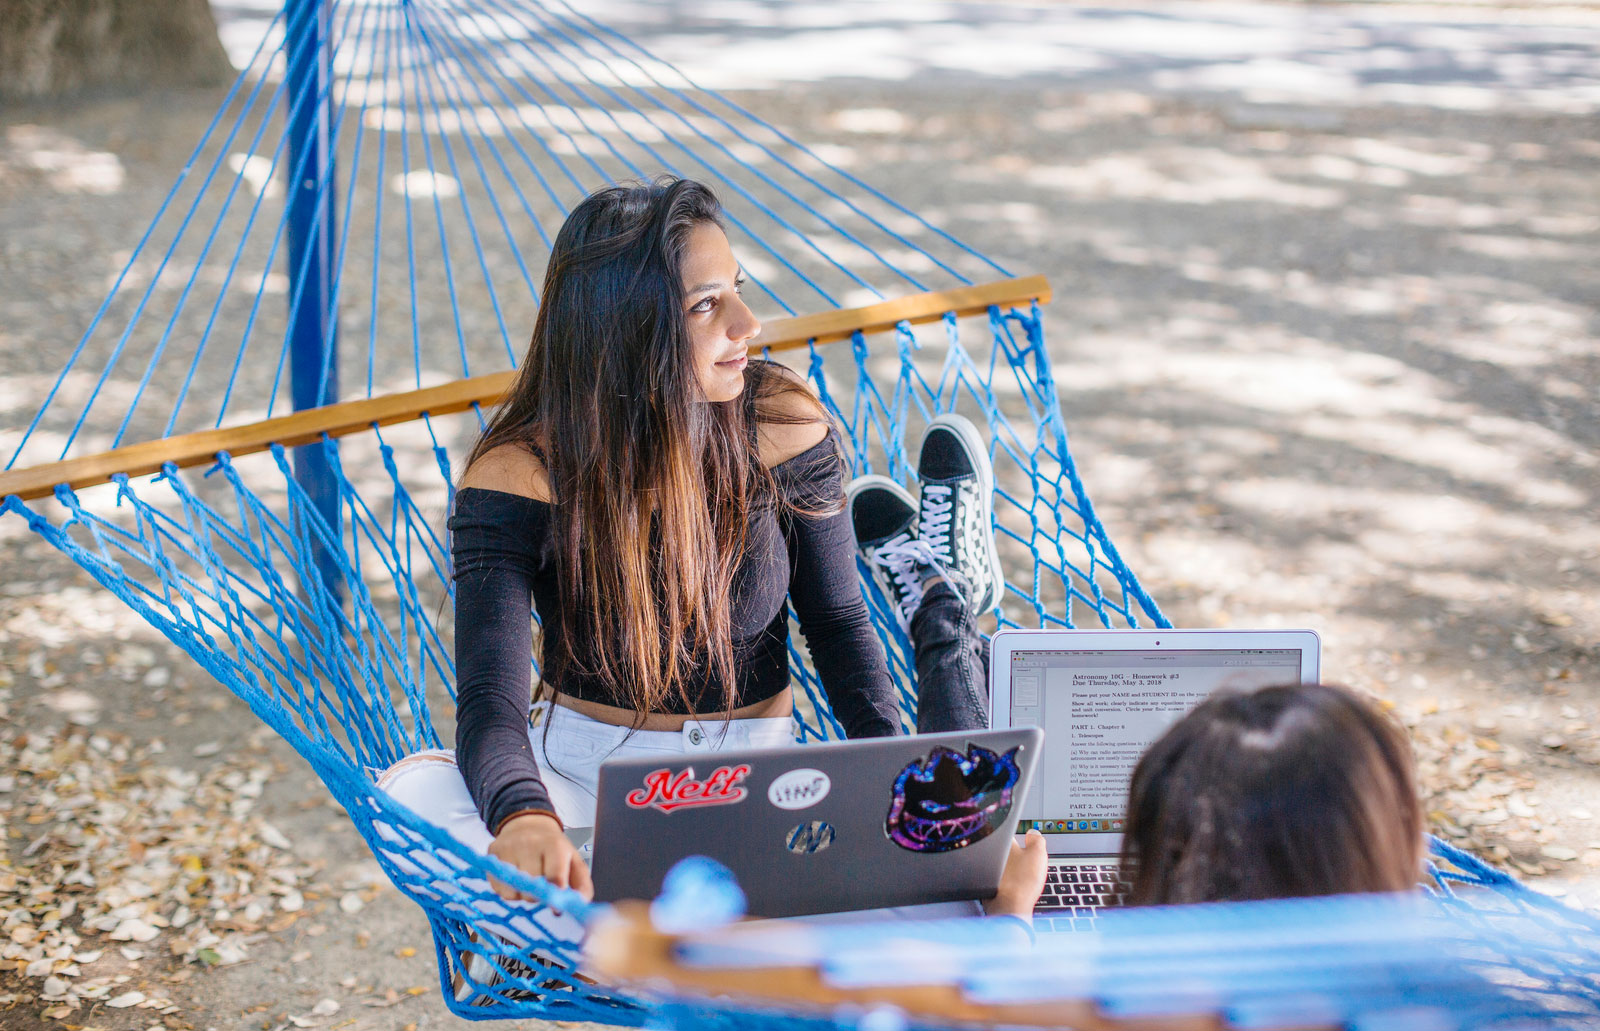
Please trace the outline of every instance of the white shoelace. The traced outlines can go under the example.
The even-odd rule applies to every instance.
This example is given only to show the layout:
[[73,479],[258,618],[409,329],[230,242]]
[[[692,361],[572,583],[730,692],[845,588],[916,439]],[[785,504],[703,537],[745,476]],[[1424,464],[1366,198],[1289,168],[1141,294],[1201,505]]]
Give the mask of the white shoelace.
[[[950,531],[953,505],[953,492],[951,486],[940,484],[924,484],[919,511],[918,538],[939,561],[934,564],[949,563],[953,557],[950,550],[952,535]],[[941,540],[941,545],[937,547],[926,543],[931,540]]]
[[898,600],[902,619],[909,623],[910,618],[923,601],[923,576],[918,570],[919,566],[932,566],[942,572],[942,567],[932,549],[925,541],[902,534],[875,549],[873,560],[888,576],[898,588]]

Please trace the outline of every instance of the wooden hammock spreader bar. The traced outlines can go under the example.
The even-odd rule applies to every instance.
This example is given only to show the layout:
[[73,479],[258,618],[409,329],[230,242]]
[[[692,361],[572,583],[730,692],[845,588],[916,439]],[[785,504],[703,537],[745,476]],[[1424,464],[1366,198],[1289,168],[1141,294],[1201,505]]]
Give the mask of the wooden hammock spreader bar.
[[[587,971],[606,984],[643,986],[646,990],[668,986],[673,994],[763,1004],[818,1015],[850,1003],[863,1008],[889,1004],[903,1010],[913,1023],[1072,1029],[1076,1031],[1221,1031],[1226,1025],[1215,1011],[1167,1015],[1158,1020],[1113,1018],[1102,1013],[1091,999],[1065,999],[1018,1004],[991,1004],[974,1001],[954,982],[931,975],[926,983],[843,987],[832,984],[819,968],[804,961],[766,966],[693,966],[680,962],[675,951],[680,940],[652,928],[647,903],[616,902],[612,914],[590,928],[583,947]],[[746,924],[730,927],[722,944],[736,952],[741,929],[759,925]],[[1314,1031],[1319,1025],[1313,1022],[1298,1031]]]
[[[221,451],[236,457],[266,450],[274,443],[287,447],[312,443],[324,436],[337,437],[397,423],[497,404],[513,383],[516,373],[511,371],[462,379],[443,385],[327,405],[242,425],[176,435],[48,464],[0,472],[0,498],[15,494],[24,500],[50,496],[59,483],[77,489],[108,481],[116,473],[136,476],[157,473],[168,463],[183,468],[212,463]],[[992,306],[1006,307],[1050,300],[1051,292],[1045,276],[1037,275],[908,296],[861,307],[772,320],[752,344],[752,350],[781,350],[848,339],[856,330],[867,334],[888,331],[902,321],[918,324],[936,321],[951,311],[961,317],[985,312]]]

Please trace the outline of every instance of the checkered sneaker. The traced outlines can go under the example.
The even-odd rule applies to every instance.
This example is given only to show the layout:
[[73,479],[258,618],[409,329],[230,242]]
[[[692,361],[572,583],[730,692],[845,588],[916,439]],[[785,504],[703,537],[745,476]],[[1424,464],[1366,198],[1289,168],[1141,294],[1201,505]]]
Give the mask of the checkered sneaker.
[[973,596],[972,589],[963,576],[944,565],[925,542],[915,538],[904,538],[885,545],[877,551],[877,559],[897,583],[905,586],[905,600],[897,610],[902,626],[909,634],[909,623],[924,600],[928,585],[936,577],[942,577],[962,598],[970,600]]
[[918,566],[926,559],[932,558],[925,545],[911,536],[903,535],[873,549],[869,563],[881,588],[893,606],[897,621],[908,634],[910,621],[924,598],[923,575]]
[[999,559],[993,532],[993,475],[981,435],[974,424],[959,415],[948,414],[935,417],[924,436],[918,470],[923,488],[917,523],[917,538],[926,544],[940,566],[971,587],[966,599],[976,612],[991,609],[998,603],[1003,586],[999,573]]
[[[485,1006],[540,998],[540,993],[526,988],[511,986],[496,988],[510,978],[526,982],[533,981],[540,976],[531,966],[511,956],[489,957],[476,952],[462,950],[465,972],[458,965],[452,972],[452,990],[456,1000],[472,1006]],[[491,995],[489,989],[495,990]]]
[[[462,949],[451,971],[452,992],[456,1000],[470,1006],[479,1007],[538,1000],[549,1002],[552,992],[571,992],[574,980],[592,984],[593,980],[576,973],[568,963],[538,949],[532,950],[545,968],[541,970],[513,955],[487,955],[471,949]],[[481,943],[484,939],[478,933],[471,933],[472,941]]]
[[906,550],[914,541],[917,506],[909,493],[897,483],[883,476],[867,475],[854,479],[847,488],[846,497],[859,554],[892,607],[903,630],[909,630],[909,621],[922,599],[921,577],[916,570],[916,555]]

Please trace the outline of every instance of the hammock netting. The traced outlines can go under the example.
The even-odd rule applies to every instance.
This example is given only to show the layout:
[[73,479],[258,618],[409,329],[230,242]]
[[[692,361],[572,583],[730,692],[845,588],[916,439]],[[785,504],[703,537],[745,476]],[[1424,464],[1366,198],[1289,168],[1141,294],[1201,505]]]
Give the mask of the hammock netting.
[[[1437,870],[1431,895],[1357,896],[1108,911],[1093,932],[1049,935],[1031,943],[1008,922],[963,920],[854,923],[723,923],[739,894],[728,870],[698,857],[675,867],[647,920],[671,928],[659,963],[656,928],[638,929],[639,911],[599,922],[593,956],[607,969],[679,983],[656,1011],[660,1025],[722,1031],[770,1026],[787,1016],[789,1027],[899,1029],[946,1026],[957,1011],[970,1023],[994,1026],[1109,1028],[1437,1028],[1534,1028],[1594,1026],[1594,1014],[1576,989],[1565,997],[1529,985],[1582,957],[1542,920],[1506,917],[1489,923],[1460,908],[1461,899]],[[1502,956],[1514,948],[1523,977],[1508,977]],[[718,999],[710,985],[738,985],[740,996]]]
[[[514,368],[531,327],[547,248],[566,211],[599,185],[667,173],[703,180],[721,196],[753,308],[765,315],[811,314],[1009,277],[1001,266],[727,98],[702,88],[572,4],[502,0],[291,0],[266,30],[32,421],[8,431],[7,470],[22,470],[196,431],[240,426],[297,410],[423,388]],[[334,439],[310,434],[251,453],[209,452],[205,462],[34,499],[6,496],[2,517],[21,519],[188,653],[300,752],[347,811],[388,875],[431,919],[447,1002],[464,1017],[542,1016],[636,1025],[658,1013],[577,974],[578,944],[517,921],[484,884],[490,874],[581,917],[587,906],[456,842],[375,788],[376,774],[406,754],[449,744],[454,707],[446,517],[459,460],[485,423],[476,404]],[[806,376],[847,431],[855,470],[911,480],[907,448],[934,413],[961,411],[987,430],[996,472],[996,524],[1007,589],[988,626],[1168,626],[1097,520],[1071,458],[1038,305],[1021,296],[972,318],[945,317],[774,354]],[[1492,947],[1496,920],[1537,920],[1551,946],[1535,955],[1508,950],[1494,959],[1517,984],[1575,1012],[1600,1013],[1600,931],[1594,922],[1453,851],[1447,869],[1471,887],[1437,896]],[[916,706],[911,649],[869,576],[862,581],[911,728]],[[796,633],[793,660],[798,741],[840,737]],[[455,1001],[449,982],[473,953],[524,964],[467,1002]],[[716,1018],[770,1026],[787,1018],[753,1009]]]

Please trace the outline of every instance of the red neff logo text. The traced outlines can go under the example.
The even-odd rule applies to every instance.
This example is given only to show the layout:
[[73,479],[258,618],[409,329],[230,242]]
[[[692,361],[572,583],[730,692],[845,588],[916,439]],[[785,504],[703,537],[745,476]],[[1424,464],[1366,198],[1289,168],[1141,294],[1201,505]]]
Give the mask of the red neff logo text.
[[625,798],[629,806],[635,808],[655,807],[665,812],[688,807],[737,803],[746,798],[748,793],[741,783],[751,770],[748,765],[718,767],[703,781],[695,780],[692,767],[673,775],[669,769],[656,770],[645,777],[643,788],[630,791]]

